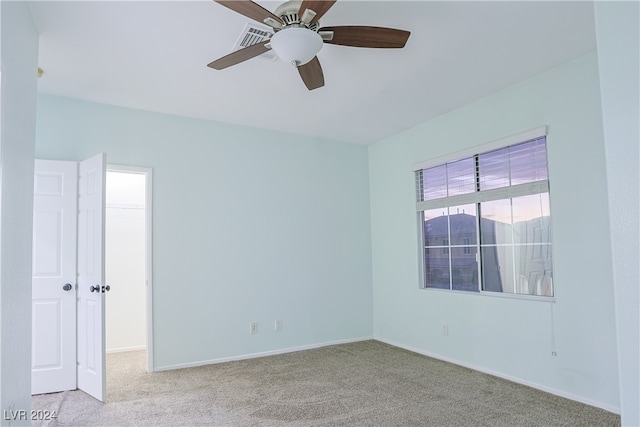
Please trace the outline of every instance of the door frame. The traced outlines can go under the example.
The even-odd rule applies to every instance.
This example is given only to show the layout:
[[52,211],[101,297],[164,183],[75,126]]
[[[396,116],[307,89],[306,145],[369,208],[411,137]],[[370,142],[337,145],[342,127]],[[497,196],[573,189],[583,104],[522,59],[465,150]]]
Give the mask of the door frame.
[[152,168],[111,164],[107,163],[106,172],[117,172],[145,175],[145,267],[146,283],[145,290],[146,302],[145,306],[146,314],[146,341],[147,363],[147,372],[154,372],[153,319],[153,313],[152,258],[152,217]]

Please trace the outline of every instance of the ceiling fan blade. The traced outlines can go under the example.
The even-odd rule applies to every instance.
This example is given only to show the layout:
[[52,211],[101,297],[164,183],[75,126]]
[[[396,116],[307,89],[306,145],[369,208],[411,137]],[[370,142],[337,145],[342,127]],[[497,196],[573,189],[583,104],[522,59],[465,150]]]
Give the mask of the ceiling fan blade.
[[316,14],[314,18],[309,23],[313,23],[320,19],[335,3],[338,0],[304,0],[301,5],[299,11],[299,16],[303,16],[301,15],[308,9],[313,10]]
[[318,59],[316,55],[310,62],[303,65],[297,67],[300,75],[304,83],[309,90],[313,90],[318,88],[324,86],[324,78],[322,68]]
[[263,24],[265,19],[270,18],[282,24],[281,18],[259,5],[250,0],[213,0],[216,2],[234,11],[259,22]]
[[409,31],[381,27],[363,26],[336,26],[334,27],[322,27],[319,31],[325,32],[332,31],[334,36],[330,39],[324,39],[325,43],[356,47],[375,48],[403,48],[408,40],[410,33]]
[[210,63],[207,66],[214,69],[219,70],[232,66],[257,56],[270,50],[271,48],[266,46],[269,41],[264,41],[266,42],[256,44],[233,52]]

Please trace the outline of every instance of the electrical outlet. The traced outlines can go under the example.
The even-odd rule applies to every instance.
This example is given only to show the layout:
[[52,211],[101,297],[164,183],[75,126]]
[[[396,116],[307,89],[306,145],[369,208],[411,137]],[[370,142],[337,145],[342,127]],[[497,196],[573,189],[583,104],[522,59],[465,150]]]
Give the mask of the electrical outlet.
[[444,336],[448,336],[449,334],[448,324],[442,324],[441,329],[441,335]]
[[251,322],[250,325],[250,333],[253,334],[257,334],[258,332],[258,327],[257,322]]
[[280,320],[275,320],[274,323],[274,329],[276,332],[280,332],[282,329],[282,321]]
[[555,357],[557,356],[557,352],[553,350],[551,352],[551,356]]

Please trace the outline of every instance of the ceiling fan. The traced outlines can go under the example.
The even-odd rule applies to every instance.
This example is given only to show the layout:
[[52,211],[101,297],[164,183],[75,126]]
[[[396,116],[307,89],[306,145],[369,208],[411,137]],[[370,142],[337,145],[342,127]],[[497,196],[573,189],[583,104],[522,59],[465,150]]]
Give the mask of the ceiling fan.
[[320,27],[319,19],[335,4],[336,0],[294,0],[283,3],[272,13],[251,0],[213,0],[218,3],[245,16],[272,27],[274,32],[270,39],[233,52],[208,64],[210,68],[221,70],[258,56],[272,49],[279,58],[296,66],[306,87],[311,90],[324,86],[324,77],[321,65],[316,55],[325,43],[347,46],[371,48],[404,48],[411,32],[390,28],[367,26],[346,26]]

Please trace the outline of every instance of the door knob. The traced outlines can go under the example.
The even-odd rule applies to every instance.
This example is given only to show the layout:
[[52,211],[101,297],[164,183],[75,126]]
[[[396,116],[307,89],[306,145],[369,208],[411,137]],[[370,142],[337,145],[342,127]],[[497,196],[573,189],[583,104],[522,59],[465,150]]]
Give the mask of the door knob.
[[69,291],[74,287],[71,284],[67,283],[63,286],[63,290],[65,291]]
[[108,285],[104,286],[103,284],[102,289],[102,291],[103,293],[109,291],[110,291],[110,286]]
[[100,293],[100,287],[99,285],[93,286],[93,284],[90,288],[90,292],[96,292]]

